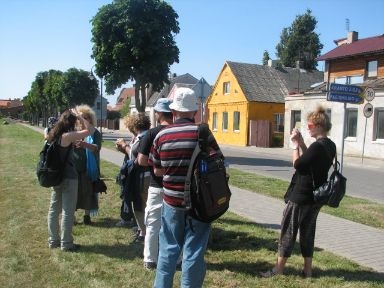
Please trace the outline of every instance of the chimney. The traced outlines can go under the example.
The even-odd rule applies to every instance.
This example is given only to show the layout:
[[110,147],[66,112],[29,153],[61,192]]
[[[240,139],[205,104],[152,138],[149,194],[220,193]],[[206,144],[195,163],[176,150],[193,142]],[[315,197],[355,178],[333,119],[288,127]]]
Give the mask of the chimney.
[[268,61],[268,65],[269,67],[276,68],[278,65],[279,60],[275,60],[269,59]]
[[354,31],[350,31],[349,33],[348,31],[347,39],[347,43],[350,44],[358,40],[358,32]]
[[298,61],[300,60],[296,61],[296,68],[298,69],[302,69],[304,66],[304,61]]

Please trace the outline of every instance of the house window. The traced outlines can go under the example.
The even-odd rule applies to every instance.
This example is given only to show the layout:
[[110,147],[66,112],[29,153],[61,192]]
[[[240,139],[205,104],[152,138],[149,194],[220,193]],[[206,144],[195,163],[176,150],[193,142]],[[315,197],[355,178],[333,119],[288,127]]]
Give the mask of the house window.
[[212,128],[213,130],[217,130],[217,112],[213,112],[212,123]]
[[228,112],[223,112],[223,116],[222,129],[223,131],[227,131],[228,129]]
[[367,64],[367,77],[369,78],[373,77],[377,77],[378,63],[378,61],[376,60],[372,61],[368,61]]
[[239,126],[240,128],[240,113],[239,111],[235,111],[233,115],[233,129],[234,131],[238,131],[240,130]]
[[293,128],[297,128],[300,129],[301,127],[301,111],[299,110],[292,110],[291,113],[291,120],[292,118],[291,125],[291,130],[288,132],[291,132]]
[[346,124],[345,131],[345,137],[356,137],[357,131],[357,118],[358,112],[356,108],[348,108],[346,111],[346,121],[345,126]]
[[383,139],[384,139],[384,108],[377,108],[376,110],[375,108],[374,125],[374,140]]
[[230,92],[230,82],[224,82],[223,85],[223,94],[229,94]]
[[97,102],[96,107],[97,110],[101,110],[101,103],[99,102]]
[[353,75],[351,76],[345,76],[336,78],[334,82],[338,84],[350,85],[355,84],[363,83],[364,82],[364,78],[363,75]]
[[329,118],[330,123],[332,123],[331,119],[332,121],[331,114],[331,109],[326,109],[325,112],[328,116]]
[[274,129],[274,132],[284,132],[284,114],[282,113],[276,113],[278,114],[274,114],[274,121],[273,125]]

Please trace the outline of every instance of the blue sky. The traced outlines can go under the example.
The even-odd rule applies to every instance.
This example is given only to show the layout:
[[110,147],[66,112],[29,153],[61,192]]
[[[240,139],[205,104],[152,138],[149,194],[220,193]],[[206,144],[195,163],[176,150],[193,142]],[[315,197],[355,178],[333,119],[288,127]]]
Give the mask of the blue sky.
[[[179,63],[172,66],[171,71],[178,74],[189,73],[199,79],[203,77],[213,86],[226,60],[247,63],[261,64],[263,53],[267,49],[272,59],[276,58],[276,46],[279,42],[282,29],[291,25],[297,15],[304,14],[309,8],[318,21],[316,30],[324,47],[321,53],[325,53],[335,47],[333,40],[343,38],[347,35],[346,19],[349,18],[349,30],[359,32],[359,39],[384,34],[384,0],[351,1],[347,0],[192,0],[169,0],[168,2],[179,15],[180,32],[175,38],[180,51]],[[2,0],[0,8],[0,99],[22,98],[28,93],[37,73],[54,69],[64,71],[72,67],[89,71],[95,61],[90,57],[92,48],[91,36],[91,20],[101,6],[113,2],[110,0]],[[113,106],[120,89],[116,89],[115,95],[107,95],[108,100]],[[323,62],[319,62],[318,70],[323,70]],[[121,87],[130,87],[130,83]]]

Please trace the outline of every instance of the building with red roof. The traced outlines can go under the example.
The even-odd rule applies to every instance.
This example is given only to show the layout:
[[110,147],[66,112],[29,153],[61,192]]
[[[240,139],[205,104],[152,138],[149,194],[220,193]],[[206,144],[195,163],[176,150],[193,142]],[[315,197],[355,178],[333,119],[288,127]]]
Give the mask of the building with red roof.
[[[316,61],[324,61],[324,81],[315,85],[303,93],[285,97],[285,118],[284,147],[290,147],[289,135],[293,127],[299,127],[308,145],[313,141],[308,134],[306,127],[306,117],[307,113],[314,110],[319,104],[325,108],[333,125],[329,137],[336,143],[339,153],[361,157],[368,157],[384,159],[384,34],[366,38],[359,39],[357,31],[350,31],[346,38],[338,39],[333,42],[338,46],[318,57]],[[333,97],[329,87],[333,83],[361,87],[360,103],[355,103],[344,98],[339,102]],[[369,90],[373,97],[365,97]]]

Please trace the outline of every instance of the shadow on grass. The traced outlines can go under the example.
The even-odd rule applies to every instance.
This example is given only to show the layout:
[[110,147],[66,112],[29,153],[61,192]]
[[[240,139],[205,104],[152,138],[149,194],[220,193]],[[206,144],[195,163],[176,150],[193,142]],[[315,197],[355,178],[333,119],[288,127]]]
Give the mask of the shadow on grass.
[[143,243],[119,243],[112,245],[87,245],[81,247],[81,253],[86,253],[101,254],[106,256],[110,258],[114,258],[124,260],[128,260],[141,259],[143,251]]
[[226,156],[226,159],[231,166],[231,164],[235,165],[239,165],[260,166],[265,166],[280,167],[284,168],[283,171],[287,170],[289,171],[292,167],[292,162],[290,161],[281,160],[273,159],[253,158],[249,157],[248,158],[244,157],[242,157]]
[[[214,251],[225,250],[225,251],[236,250],[251,250],[266,249],[272,251],[276,251],[277,247],[277,237],[276,233],[272,231],[264,232],[263,237],[258,237],[256,231],[251,231],[248,227],[253,227],[257,229],[265,228],[265,225],[261,225],[251,221],[247,221],[230,218],[220,218],[212,228],[211,239],[210,239],[208,248]],[[227,229],[222,229],[222,227],[232,227],[231,231]]]
[[117,227],[116,224],[119,220],[119,219],[108,217],[103,217],[105,218],[98,217],[97,221],[93,222],[92,223],[91,227],[108,228],[124,229],[128,229],[125,227]]
[[338,268],[334,269],[330,268],[325,270],[315,268],[313,272],[313,278],[331,277],[334,278],[341,278],[346,281],[365,282],[376,282],[384,284],[384,273],[381,273],[373,271],[366,270],[352,271]]

